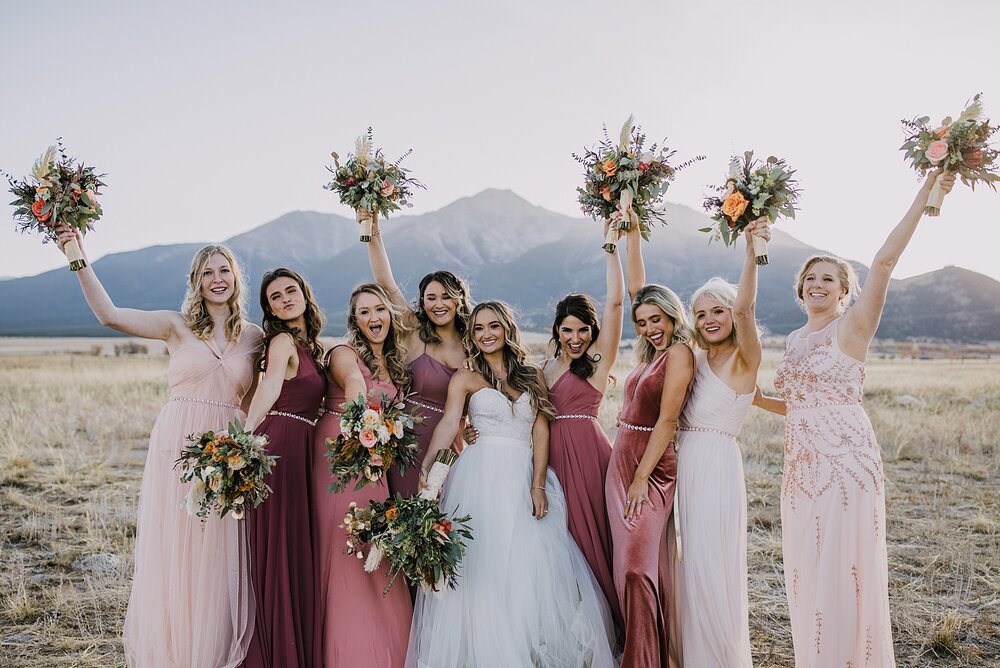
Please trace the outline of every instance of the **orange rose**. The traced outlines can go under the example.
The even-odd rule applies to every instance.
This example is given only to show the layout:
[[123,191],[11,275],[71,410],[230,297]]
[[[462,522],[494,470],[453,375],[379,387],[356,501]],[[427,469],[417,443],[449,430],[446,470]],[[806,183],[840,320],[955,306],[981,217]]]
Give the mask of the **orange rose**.
[[601,166],[605,174],[610,177],[615,175],[618,166],[616,161],[613,159],[607,159]]
[[252,490],[255,484],[251,481],[247,481],[240,485],[239,486],[239,491],[244,492]]
[[734,222],[743,214],[749,202],[739,191],[734,191],[723,203],[722,208],[722,212]]
[[32,205],[31,209],[34,216],[40,223],[46,223],[51,217],[51,211],[42,214],[42,210],[45,206],[46,202],[42,200],[36,200]]
[[397,518],[399,512],[397,507],[394,505],[387,509],[385,514],[386,520],[391,522]]

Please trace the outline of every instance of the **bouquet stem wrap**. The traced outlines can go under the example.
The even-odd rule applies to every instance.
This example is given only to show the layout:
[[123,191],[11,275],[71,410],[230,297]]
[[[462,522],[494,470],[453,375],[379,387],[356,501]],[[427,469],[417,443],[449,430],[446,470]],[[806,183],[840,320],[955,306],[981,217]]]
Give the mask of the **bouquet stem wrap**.
[[420,498],[431,501],[436,501],[439,495],[449,471],[457,456],[450,450],[441,450],[436,454],[435,461],[427,477],[427,486],[419,494]]
[[87,266],[87,261],[84,257],[80,246],[75,238],[69,241],[64,245],[64,249],[69,265],[70,271],[78,271]]
[[928,217],[935,217],[939,216],[945,193],[940,186],[940,178],[936,178],[929,194],[926,206],[924,212]]
[[361,228],[360,237],[360,241],[367,243],[371,241],[372,235],[372,218],[366,218],[360,221]]

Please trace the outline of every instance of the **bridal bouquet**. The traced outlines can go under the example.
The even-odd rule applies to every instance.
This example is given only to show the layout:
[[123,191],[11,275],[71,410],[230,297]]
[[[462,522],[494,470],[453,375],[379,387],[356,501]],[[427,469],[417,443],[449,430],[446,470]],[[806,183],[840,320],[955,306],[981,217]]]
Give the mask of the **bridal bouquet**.
[[613,224],[609,228],[604,245],[606,252],[613,252],[620,232],[638,226],[643,238],[649,240],[651,222],[666,223],[662,202],[671,182],[678,171],[705,158],[701,155],[674,167],[667,162],[677,153],[664,146],[658,149],[657,143],[645,149],[646,137],[630,116],[623,125],[617,142],[612,141],[604,126],[604,139],[592,148],[585,149],[583,155],[572,154],[575,159],[585,167],[584,186],[577,188],[579,202],[583,212],[596,220],[610,219]]
[[[981,94],[977,94],[956,121],[947,116],[936,129],[930,125],[930,118],[926,116],[911,120],[902,120],[907,137],[901,149],[914,168],[923,175],[939,166],[946,171],[957,171],[963,183],[974,189],[976,182],[985,182],[991,189],[996,190],[996,182],[1000,180],[996,163],[1000,151],[988,144],[990,138],[1000,130],[1000,126],[991,126],[988,119],[983,120]],[[936,182],[930,192],[925,212],[929,216],[939,216],[944,194]]]
[[351,503],[342,527],[348,531],[347,552],[364,560],[365,572],[374,572],[383,560],[387,561],[390,580],[385,589],[390,590],[396,576],[401,573],[409,582],[420,586],[426,591],[441,593],[445,587],[455,588],[458,578],[458,567],[465,553],[466,541],[473,540],[472,529],[468,526],[469,516],[450,518],[439,507],[436,500],[455,456],[450,450],[441,450],[428,476],[428,485],[416,497],[402,498],[399,494],[383,502],[373,502],[363,508]]
[[417,443],[413,425],[420,419],[404,411],[405,397],[391,400],[383,393],[378,402],[369,404],[361,394],[355,401],[346,402],[342,405],[343,411],[340,423],[341,433],[336,439],[326,439],[329,468],[334,480],[330,486],[330,491],[341,492],[351,481],[356,481],[354,489],[359,490],[366,484],[379,482],[385,474],[394,464],[399,466],[401,472],[416,463]]
[[[377,212],[387,218],[389,213],[400,210],[402,206],[411,207],[412,188],[426,188],[423,184],[409,175],[409,171],[399,165],[413,150],[408,150],[394,162],[387,162],[380,149],[372,150],[373,139],[372,128],[368,127],[367,134],[356,139],[355,154],[349,154],[346,162],[342,165],[336,152],[331,152],[335,166],[326,168],[335,176],[324,188],[337,193],[341,202],[356,210],[365,209],[370,212]],[[371,221],[365,219],[362,223],[361,242],[371,241]]]
[[[22,180],[16,180],[8,174],[9,191],[17,198],[10,204],[16,207],[14,217],[21,232],[33,231],[41,233],[47,240],[56,240],[55,228],[59,224],[82,231],[93,229],[93,222],[99,219],[103,212],[97,200],[100,186],[105,185],[91,167],[87,167],[66,155],[60,140],[57,146],[51,146],[35,162],[30,177]],[[65,249],[71,271],[78,271],[87,265],[79,245],[75,239],[66,244]]]
[[189,435],[174,468],[181,466],[181,482],[193,484],[185,500],[185,507],[189,513],[203,518],[212,511],[219,511],[220,518],[231,512],[234,519],[243,519],[247,506],[258,507],[268,496],[272,490],[263,480],[271,471],[278,457],[267,454],[266,447],[268,439],[244,430],[239,421],[233,421],[224,432],[209,431],[199,435]]
[[[715,224],[699,231],[710,233],[728,246],[732,246],[749,224],[764,216],[774,222],[778,217],[795,218],[796,207],[800,193],[797,180],[791,177],[796,172],[790,169],[784,160],[770,155],[763,164],[753,158],[753,151],[744,152],[742,160],[737,157],[731,158],[729,175],[724,184],[713,188],[718,194],[705,197],[703,205]],[[753,244],[757,265],[768,265],[767,245],[764,239],[753,237]]]

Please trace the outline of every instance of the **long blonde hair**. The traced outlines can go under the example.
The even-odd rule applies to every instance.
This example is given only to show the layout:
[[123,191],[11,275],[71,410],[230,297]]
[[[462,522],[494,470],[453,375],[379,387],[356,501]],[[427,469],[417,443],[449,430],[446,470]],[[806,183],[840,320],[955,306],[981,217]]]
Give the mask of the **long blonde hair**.
[[405,361],[406,349],[403,343],[405,331],[401,323],[401,311],[393,304],[387,292],[379,285],[372,283],[359,285],[350,295],[347,329],[348,342],[358,354],[374,377],[381,371],[370,343],[363,334],[357,322],[355,311],[357,299],[363,293],[371,294],[381,300],[390,314],[390,321],[387,335],[383,344],[383,359],[391,381],[400,392],[407,392],[411,382],[411,376],[409,368]]
[[487,309],[493,311],[504,330],[504,346],[502,353],[505,366],[507,370],[507,383],[511,388],[528,393],[532,407],[551,421],[555,418],[555,408],[547,398],[546,393],[539,379],[538,369],[527,362],[527,351],[521,343],[519,330],[510,307],[503,302],[494,300],[479,303],[473,309],[469,317],[465,338],[466,347],[470,352],[470,360],[474,370],[483,376],[492,387],[504,394],[500,380],[494,374],[481,350],[475,344],[474,338],[475,320],[480,312]]
[[230,265],[234,278],[232,294],[227,302],[230,312],[225,323],[225,337],[232,342],[238,341],[242,333],[247,305],[246,299],[247,291],[243,272],[231,250],[223,245],[208,245],[199,250],[192,260],[187,289],[181,308],[181,312],[185,319],[187,325],[199,340],[209,340],[214,332],[214,323],[207,309],[201,287],[202,275],[211,257],[216,254],[221,255]]
[[[678,343],[690,343],[692,339],[692,329],[687,320],[683,305],[679,297],[670,289],[664,286],[656,284],[647,284],[638,291],[632,304],[631,313],[632,322],[636,323],[636,309],[643,304],[649,304],[657,307],[673,322],[673,331],[671,345]],[[652,361],[656,355],[656,351],[652,344],[640,335],[635,347],[635,353],[639,362],[644,363]]]

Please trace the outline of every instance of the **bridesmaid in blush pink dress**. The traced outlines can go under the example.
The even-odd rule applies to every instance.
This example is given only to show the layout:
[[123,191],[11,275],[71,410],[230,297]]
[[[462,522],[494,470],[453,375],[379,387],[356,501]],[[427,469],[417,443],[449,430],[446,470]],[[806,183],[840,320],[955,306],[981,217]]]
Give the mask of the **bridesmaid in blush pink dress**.
[[399,577],[387,594],[383,594],[387,581],[384,564],[377,573],[366,573],[357,557],[345,553],[346,535],[341,525],[351,502],[366,506],[371,500],[384,501],[390,494],[384,480],[356,491],[352,482],[342,492],[326,494],[332,479],[328,468],[326,440],[339,437],[342,404],[362,394],[375,401],[382,393],[392,398],[409,385],[409,373],[396,334],[399,330],[398,319],[387,293],[377,285],[366,284],[357,288],[350,297],[347,333],[350,345],[338,345],[328,353],[330,384],[326,400],[327,413],[320,419],[313,447],[312,509],[313,513],[319,600],[315,622],[318,644],[314,666],[371,666],[399,668],[405,661],[413,607],[404,578]]
[[[416,428],[419,449],[418,461],[426,452],[435,428],[443,416],[448,384],[456,371],[464,365],[468,353],[463,340],[472,308],[467,284],[449,271],[436,271],[423,276],[418,287],[418,297],[412,307],[407,302],[394,278],[376,214],[373,221],[371,242],[367,244],[369,261],[375,282],[387,292],[394,306],[402,312],[402,324],[407,332],[403,341],[412,378],[410,406],[423,418]],[[395,469],[389,476],[389,493],[411,496],[418,492],[419,470],[414,469],[401,474]],[[460,433],[451,447],[458,452],[462,451],[463,443]],[[357,214],[359,222],[373,214],[361,209]]]
[[921,219],[933,182],[940,177],[945,193],[952,189],[956,176],[937,171],[925,181],[908,211],[878,252],[856,304],[847,308],[857,290],[857,279],[849,263],[831,256],[814,256],[806,261],[796,281],[796,296],[807,312],[807,324],[788,336],[785,355],[776,372],[775,384],[782,396],[781,400],[756,394],[754,404],[786,416],[784,465],[781,496],[783,558],[796,668],[819,668],[849,666],[895,667],[889,606],[884,473],[880,449],[862,403],[864,362],[884,306],[891,273]]
[[[140,490],[132,583],[123,630],[126,665],[133,667],[154,668],[166,666],[234,668],[244,659],[254,626],[254,607],[249,580],[245,522],[213,515],[202,519],[191,515],[182,507],[190,486],[181,483],[174,465],[187,435],[225,428],[231,421],[245,418],[241,408],[254,392],[253,364],[261,349],[261,329],[243,319],[246,292],[236,260],[226,246],[203,247],[193,259],[182,311],[144,311],[118,307],[111,301],[90,265],[75,273],[87,302],[102,324],[129,335],[165,341],[170,355],[167,373],[171,399],[161,410],[152,429]],[[71,238],[81,239],[79,234],[61,227],[57,238],[60,248]]]
[[607,261],[607,299],[601,323],[590,297],[578,294],[568,295],[557,304],[551,339],[557,347],[554,359],[547,361],[543,368],[550,399],[556,410],[556,416],[550,427],[549,463],[563,487],[567,505],[569,530],[584,556],[609,604],[616,629],[621,633],[623,622],[613,577],[613,552],[604,491],[612,445],[598,423],[597,416],[617,358],[622,329],[625,288],[620,260],[617,251],[605,254]]
[[279,268],[264,275],[261,285],[261,302],[267,346],[264,362],[264,374],[248,413],[248,426],[269,439],[268,451],[280,458],[266,480],[273,492],[263,504],[248,512],[252,580],[257,608],[257,622],[245,664],[247,668],[305,668],[311,666],[314,648],[315,580],[309,499],[312,447],[317,416],[327,385],[317,360],[323,351],[318,339],[324,321],[307,282],[290,269]]

